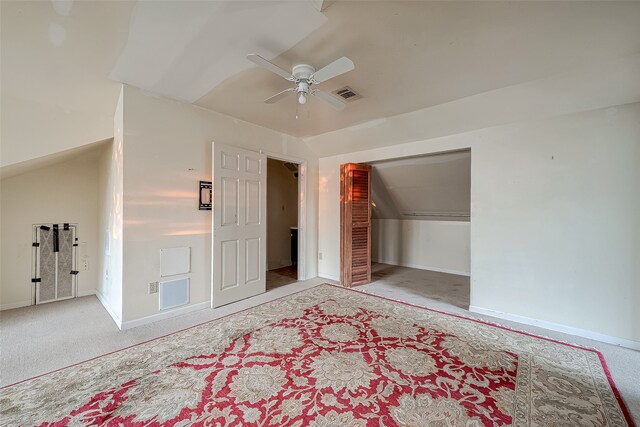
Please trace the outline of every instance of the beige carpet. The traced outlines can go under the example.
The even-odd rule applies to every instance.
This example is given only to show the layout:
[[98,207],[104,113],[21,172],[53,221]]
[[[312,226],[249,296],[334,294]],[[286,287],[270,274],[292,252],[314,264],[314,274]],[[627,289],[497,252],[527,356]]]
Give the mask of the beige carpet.
[[410,292],[421,299],[426,298],[459,308],[468,309],[470,302],[470,277],[446,273],[378,263],[373,263],[372,268],[372,280],[370,284],[364,286],[374,289],[379,283],[389,289]]
[[462,318],[426,310],[325,284],[194,328],[3,389],[0,408],[3,424],[37,424],[47,421],[78,425],[108,422],[123,424],[166,422],[185,425],[197,422],[232,422],[249,425],[264,421],[268,425],[380,425],[421,425],[444,422],[453,425],[627,425],[599,353]]

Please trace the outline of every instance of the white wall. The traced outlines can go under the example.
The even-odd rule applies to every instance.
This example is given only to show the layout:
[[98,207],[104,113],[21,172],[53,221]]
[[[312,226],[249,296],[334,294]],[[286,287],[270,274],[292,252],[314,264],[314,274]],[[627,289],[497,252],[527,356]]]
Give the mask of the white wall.
[[291,265],[291,251],[290,228],[298,226],[298,182],[291,171],[285,168],[282,161],[268,159],[267,166],[267,269],[271,270]]
[[78,249],[78,260],[87,254],[88,260],[88,271],[83,271],[79,262],[78,291],[79,296],[95,293],[99,273],[98,228],[98,162],[99,152],[90,152],[71,159],[3,179],[0,183],[0,220],[1,246],[0,309],[8,309],[32,304],[32,232],[34,224],[47,223],[78,223],[77,235],[80,245]]
[[123,196],[124,169],[123,146],[124,112],[124,93],[122,88],[113,121],[113,142],[103,151],[99,164],[99,179],[98,186],[99,208],[98,248],[101,254],[99,266],[98,287],[98,296],[119,327],[122,321],[123,291],[123,260],[124,256],[123,247],[124,240],[123,229],[123,219],[124,215]]
[[228,144],[256,151],[260,150],[289,155],[308,160],[307,185],[304,197],[308,211],[306,235],[308,250],[306,262],[308,277],[315,277],[317,270],[317,218],[317,159],[300,139],[191,105],[157,96],[126,85],[124,91],[124,221],[123,322],[158,314],[158,295],[147,293],[148,282],[159,280],[159,252],[161,248],[187,246],[191,247],[191,277],[190,303],[195,304],[210,301],[211,255],[211,211],[198,211],[198,181],[211,179],[211,141]]
[[462,275],[470,275],[470,223],[458,221],[436,221],[385,219],[372,219],[372,261],[395,265]]
[[[640,236],[640,104],[636,103],[547,119],[485,129],[320,159],[319,228],[319,251],[324,255],[318,266],[320,275],[337,276],[339,271],[339,164],[347,162],[363,162],[464,148],[472,149],[471,228],[471,305],[482,308],[555,323],[633,341],[640,342]],[[401,138],[408,126],[415,135],[422,129],[428,134],[429,121],[390,118],[379,124],[333,132],[330,136],[336,144],[364,144],[367,139],[387,139],[393,144],[393,128]]]

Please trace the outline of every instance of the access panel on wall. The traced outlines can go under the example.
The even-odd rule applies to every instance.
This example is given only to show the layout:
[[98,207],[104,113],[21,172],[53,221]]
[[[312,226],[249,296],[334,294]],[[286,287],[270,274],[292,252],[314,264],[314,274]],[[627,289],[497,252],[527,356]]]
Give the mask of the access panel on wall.
[[76,225],[65,223],[61,224],[34,225],[34,268],[32,281],[35,285],[35,303],[38,304],[76,297],[77,276],[78,272],[76,268],[76,250],[77,246]]
[[371,282],[371,165],[350,163],[341,165],[340,185],[341,241],[341,285],[350,286],[364,284]]

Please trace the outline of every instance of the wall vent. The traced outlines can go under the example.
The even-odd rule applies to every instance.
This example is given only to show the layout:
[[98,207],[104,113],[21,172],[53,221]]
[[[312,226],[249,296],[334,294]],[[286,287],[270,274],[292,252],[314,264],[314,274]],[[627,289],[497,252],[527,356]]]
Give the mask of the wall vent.
[[347,86],[346,86],[331,92],[334,94],[340,97],[346,101],[349,102],[362,98],[362,96],[357,93],[351,88]]
[[169,281],[159,282],[159,309],[163,310],[172,308],[187,304],[189,303],[189,288],[190,278],[184,278]]

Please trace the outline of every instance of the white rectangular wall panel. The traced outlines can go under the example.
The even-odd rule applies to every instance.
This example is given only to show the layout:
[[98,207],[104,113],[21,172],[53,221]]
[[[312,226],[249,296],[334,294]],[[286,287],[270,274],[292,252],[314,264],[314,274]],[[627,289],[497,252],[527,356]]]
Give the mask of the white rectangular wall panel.
[[159,284],[159,309],[163,310],[172,308],[187,304],[189,303],[189,279],[187,278],[161,282]]
[[160,273],[161,277],[171,276],[181,274],[190,273],[190,247],[179,247],[177,248],[165,248],[160,250]]

